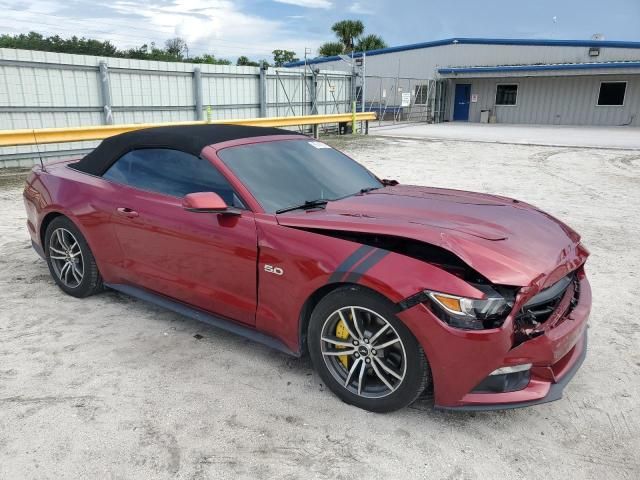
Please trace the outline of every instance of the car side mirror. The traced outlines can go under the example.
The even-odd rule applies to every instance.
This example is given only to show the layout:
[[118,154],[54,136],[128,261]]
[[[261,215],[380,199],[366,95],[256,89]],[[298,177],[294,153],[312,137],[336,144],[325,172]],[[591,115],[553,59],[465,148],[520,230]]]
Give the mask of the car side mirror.
[[183,198],[182,205],[185,210],[198,213],[212,213],[224,215],[240,215],[241,211],[233,207],[229,207],[223,199],[216,192],[197,192],[188,194]]

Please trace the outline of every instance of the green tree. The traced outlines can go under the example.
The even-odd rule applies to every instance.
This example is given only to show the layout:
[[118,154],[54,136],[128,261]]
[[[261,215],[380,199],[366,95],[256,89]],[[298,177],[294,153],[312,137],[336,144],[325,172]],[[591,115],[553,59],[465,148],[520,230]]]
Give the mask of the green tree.
[[165,50],[167,54],[176,58],[180,60],[184,58],[185,54],[188,50],[187,44],[185,40],[179,37],[175,37],[165,41]]
[[334,24],[331,29],[342,43],[344,47],[344,52],[347,53],[351,52],[354,48],[356,39],[362,35],[365,28],[363,22],[359,20],[343,20]]
[[341,54],[348,54],[355,50],[359,51],[363,51],[379,49],[388,47],[380,35],[371,34],[363,36],[365,28],[363,23],[358,20],[343,20],[336,23],[332,26],[332,31],[338,36],[339,42],[327,42],[320,47],[319,52],[320,56],[333,56]]
[[260,63],[252,61],[247,57],[245,56],[239,56],[237,60],[236,65],[239,66],[253,66],[255,67],[260,66]]
[[79,38],[75,36],[66,39],[57,35],[46,37],[36,32],[30,32],[26,34],[9,35],[5,34],[0,35],[0,48],[8,48],[91,55],[109,57],[115,57],[145,60],[153,60],[173,62],[177,61],[210,64],[231,65],[230,60],[220,59],[211,54],[206,54],[193,58],[187,58],[187,44],[183,39],[179,38],[168,39],[165,43],[165,48],[159,48],[152,42],[138,47],[125,50],[118,50],[111,42],[84,38]]
[[217,59],[214,55],[208,54],[203,54],[203,55],[189,59],[190,62],[195,63],[204,64],[227,65],[231,65],[232,62],[226,59]]
[[28,34],[8,35],[6,34],[0,35],[0,47],[8,48],[34,50],[102,56],[118,56],[118,51],[116,47],[108,41],[101,41],[92,39],[80,38],[74,36],[68,39],[64,39],[57,35],[46,37],[36,32],[29,32]]
[[359,38],[356,44],[356,51],[366,51],[387,48],[387,45],[381,37],[374,34],[370,34]]
[[295,52],[287,50],[276,49],[272,52],[273,56],[274,62],[275,67],[282,67],[285,63],[295,62],[299,60],[295,55]]
[[319,49],[319,55],[325,57],[338,55],[344,53],[344,45],[339,42],[325,42]]

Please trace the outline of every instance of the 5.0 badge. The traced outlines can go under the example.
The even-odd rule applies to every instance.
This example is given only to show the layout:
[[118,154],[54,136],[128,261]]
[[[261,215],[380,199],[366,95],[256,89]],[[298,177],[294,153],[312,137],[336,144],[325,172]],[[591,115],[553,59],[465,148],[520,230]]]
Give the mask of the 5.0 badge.
[[265,263],[264,267],[264,271],[268,273],[270,273],[281,276],[284,274],[284,270],[282,268],[273,266]]

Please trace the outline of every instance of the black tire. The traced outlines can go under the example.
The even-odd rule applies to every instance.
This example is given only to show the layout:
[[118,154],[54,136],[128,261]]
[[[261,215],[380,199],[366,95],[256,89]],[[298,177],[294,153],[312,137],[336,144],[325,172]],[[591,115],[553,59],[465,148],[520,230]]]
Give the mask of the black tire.
[[[56,283],[65,293],[78,298],[84,298],[99,292],[103,289],[102,280],[94,257],[85,238],[72,221],[66,217],[60,215],[50,222],[45,233],[44,250],[48,267],[51,275]],[[77,242],[77,246],[73,248],[73,253],[69,256],[69,260],[63,260],[67,255],[59,251],[66,251],[57,238],[62,231],[64,242],[71,247]],[[64,263],[68,263],[74,267],[64,267]],[[64,282],[65,272],[69,282]],[[54,234],[56,238],[52,240]]]
[[[411,332],[395,315],[396,307],[385,298],[369,290],[356,286],[345,286],[331,292],[319,302],[312,313],[308,330],[308,348],[314,367],[326,385],[344,402],[372,412],[385,413],[403,408],[414,402],[426,388],[430,381],[430,370],[424,351]],[[332,333],[337,317],[339,324],[345,317],[344,312],[351,312],[350,306],[356,307],[355,317],[359,318],[360,326],[357,332],[353,327],[359,326],[351,324],[347,343],[353,344],[354,336],[365,339],[369,350],[366,354],[358,352],[365,342],[356,342],[361,346],[355,347],[337,346],[324,340]],[[398,367],[392,369],[398,373],[405,373],[401,380],[384,373],[378,359],[393,354],[399,357],[404,353],[405,359],[400,362],[396,360]],[[377,328],[371,322],[385,322],[392,326],[378,329],[385,331],[384,335],[376,339],[368,330]],[[381,345],[397,337],[400,341],[382,351],[376,351],[373,343]],[[348,373],[355,368],[357,372],[364,370],[363,375],[358,375],[364,385],[362,391],[356,390],[358,379]],[[337,357],[331,354],[338,353],[338,349],[357,350],[345,360],[345,356]],[[380,374],[396,384],[386,386]],[[366,383],[371,383],[371,392],[366,392]],[[349,315],[347,322],[352,322],[353,315]],[[373,364],[380,365],[374,373]],[[396,348],[396,352],[388,352],[392,348]],[[354,365],[359,357],[361,363]],[[376,323],[377,327],[385,323]]]

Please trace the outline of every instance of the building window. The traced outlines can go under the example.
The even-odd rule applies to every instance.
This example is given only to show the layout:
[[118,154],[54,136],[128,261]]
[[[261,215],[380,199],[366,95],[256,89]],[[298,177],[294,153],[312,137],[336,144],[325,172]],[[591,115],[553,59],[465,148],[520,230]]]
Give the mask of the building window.
[[495,105],[511,106],[515,106],[517,104],[517,100],[518,84],[501,84],[497,85]]
[[427,104],[428,102],[429,84],[422,84],[420,85],[416,85],[414,90],[415,98],[415,104]]
[[624,105],[625,94],[626,92],[626,82],[601,82],[600,87],[597,105],[600,106],[620,106]]

